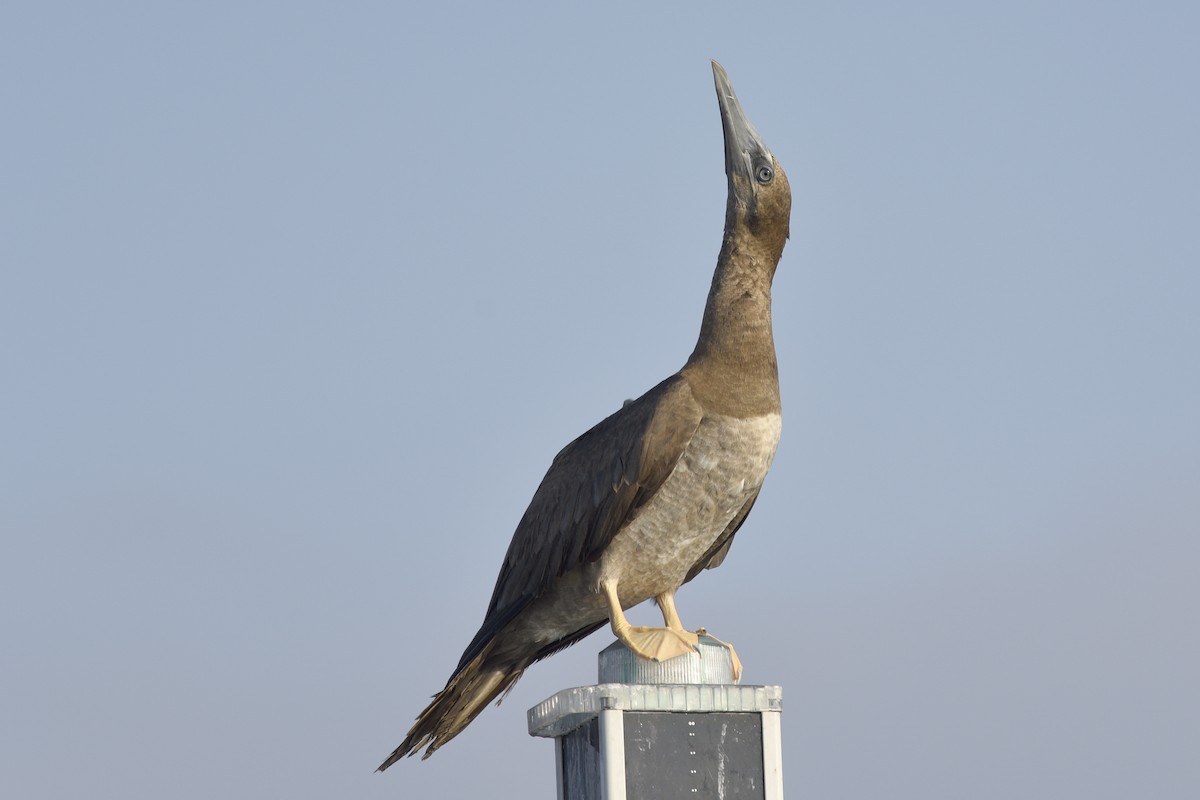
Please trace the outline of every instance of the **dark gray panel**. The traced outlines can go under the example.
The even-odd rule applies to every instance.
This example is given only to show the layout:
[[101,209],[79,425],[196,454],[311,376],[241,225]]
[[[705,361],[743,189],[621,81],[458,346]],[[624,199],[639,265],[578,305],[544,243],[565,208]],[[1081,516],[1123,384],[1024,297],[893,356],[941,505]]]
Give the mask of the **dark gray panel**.
[[567,800],[600,800],[600,764],[598,719],[594,717],[589,721],[559,739],[558,744],[562,749],[563,777],[563,797]]
[[627,787],[627,800],[702,800],[709,798],[728,800],[761,800],[764,796],[764,775],[761,713],[713,713],[625,712],[624,717]]

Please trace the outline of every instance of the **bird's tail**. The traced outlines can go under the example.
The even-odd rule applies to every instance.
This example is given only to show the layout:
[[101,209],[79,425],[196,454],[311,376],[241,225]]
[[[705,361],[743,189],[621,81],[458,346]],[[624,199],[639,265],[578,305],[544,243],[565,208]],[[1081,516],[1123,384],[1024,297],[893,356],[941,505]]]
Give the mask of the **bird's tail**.
[[383,771],[401,758],[412,755],[428,744],[422,759],[428,758],[432,753],[457,735],[496,697],[510,690],[523,673],[526,665],[505,666],[492,664],[483,666],[491,648],[487,648],[458,672],[418,717],[405,739],[376,770]]

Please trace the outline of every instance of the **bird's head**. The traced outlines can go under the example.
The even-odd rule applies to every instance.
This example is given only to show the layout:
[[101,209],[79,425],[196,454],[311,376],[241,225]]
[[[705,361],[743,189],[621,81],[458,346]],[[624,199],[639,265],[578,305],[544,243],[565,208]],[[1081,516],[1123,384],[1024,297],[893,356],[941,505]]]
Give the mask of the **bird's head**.
[[724,134],[726,171],[729,186],[726,220],[727,233],[744,226],[754,235],[778,239],[780,250],[789,233],[791,202],[790,186],[784,171],[745,114],[724,68],[714,60],[712,64]]

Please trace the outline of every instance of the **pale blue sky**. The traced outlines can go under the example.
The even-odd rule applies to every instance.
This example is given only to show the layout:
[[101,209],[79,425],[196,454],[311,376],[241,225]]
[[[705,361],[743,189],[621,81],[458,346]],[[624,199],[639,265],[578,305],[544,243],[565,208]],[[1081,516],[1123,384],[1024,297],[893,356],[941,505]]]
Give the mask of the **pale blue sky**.
[[788,171],[795,196],[792,235],[775,282],[776,336],[785,406],[784,439],[760,500],[726,563],[680,592],[682,618],[737,644],[750,682],[784,685],[785,781],[793,798],[1193,798],[1200,795],[1200,147],[1198,12],[1194,3],[679,3],[659,4],[32,4],[0,10],[0,370],[4,383],[0,446],[0,672],[0,768],[4,796],[138,798],[553,797],[553,748],[525,735],[525,709],[560,689],[592,682],[606,631],[530,670],[512,695],[431,759],[372,774],[452,668],[481,620],[508,537],[554,453],[573,437],[680,366],[694,342],[720,239],[725,187],[720,127],[708,59],[724,63],[752,121]]

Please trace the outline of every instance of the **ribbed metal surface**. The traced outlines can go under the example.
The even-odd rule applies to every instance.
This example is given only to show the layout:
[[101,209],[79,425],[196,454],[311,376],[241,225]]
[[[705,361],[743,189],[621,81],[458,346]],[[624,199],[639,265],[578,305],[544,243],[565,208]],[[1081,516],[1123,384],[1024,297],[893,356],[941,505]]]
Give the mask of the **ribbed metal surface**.
[[599,683],[641,684],[734,684],[732,660],[728,647],[711,637],[704,635],[699,640],[699,652],[676,657],[661,662],[648,660],[635,655],[622,642],[617,641],[599,653]]

